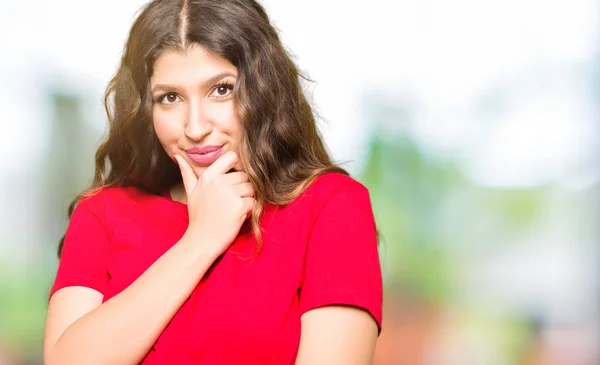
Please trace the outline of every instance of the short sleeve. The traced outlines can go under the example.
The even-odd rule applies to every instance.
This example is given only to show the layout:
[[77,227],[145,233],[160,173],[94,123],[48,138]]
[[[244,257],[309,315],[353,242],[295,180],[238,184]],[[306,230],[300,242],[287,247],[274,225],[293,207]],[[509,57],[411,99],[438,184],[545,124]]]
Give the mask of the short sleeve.
[[103,205],[101,196],[92,196],[79,202],[74,211],[67,229],[62,254],[60,259],[54,284],[50,292],[50,297],[60,289],[71,286],[82,286],[94,289],[100,292],[104,293],[109,278],[105,263],[107,255],[109,238],[103,219]]
[[353,180],[338,188],[328,197],[316,219],[311,230],[305,259],[303,277],[300,293],[300,307],[301,313],[327,305],[348,305],[364,309],[373,316],[381,332],[383,290],[381,269],[378,252],[377,232],[368,190],[361,184]]

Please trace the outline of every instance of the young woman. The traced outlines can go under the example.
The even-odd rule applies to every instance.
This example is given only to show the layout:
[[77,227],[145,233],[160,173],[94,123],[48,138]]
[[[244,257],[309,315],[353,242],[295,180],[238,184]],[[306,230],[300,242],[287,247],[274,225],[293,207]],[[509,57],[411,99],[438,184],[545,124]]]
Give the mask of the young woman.
[[96,174],[91,188],[77,197],[69,209],[70,223],[59,249],[60,263],[50,297],[44,343],[44,356],[46,365],[81,364],[370,364],[381,325],[382,283],[377,247],[377,233],[367,189],[332,162],[317,131],[313,113],[301,89],[299,70],[287,55],[263,8],[253,0],[153,0],[143,9],[132,26],[119,69],[107,88],[105,100],[109,122],[109,134],[96,153]]

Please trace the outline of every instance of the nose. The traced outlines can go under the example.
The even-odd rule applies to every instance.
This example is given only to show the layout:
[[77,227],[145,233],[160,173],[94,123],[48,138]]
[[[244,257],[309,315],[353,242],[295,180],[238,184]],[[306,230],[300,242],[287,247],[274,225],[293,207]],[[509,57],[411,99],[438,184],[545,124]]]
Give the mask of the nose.
[[213,128],[213,124],[208,114],[200,101],[189,102],[189,109],[187,115],[185,126],[185,133],[188,138],[195,141],[198,141],[210,134]]

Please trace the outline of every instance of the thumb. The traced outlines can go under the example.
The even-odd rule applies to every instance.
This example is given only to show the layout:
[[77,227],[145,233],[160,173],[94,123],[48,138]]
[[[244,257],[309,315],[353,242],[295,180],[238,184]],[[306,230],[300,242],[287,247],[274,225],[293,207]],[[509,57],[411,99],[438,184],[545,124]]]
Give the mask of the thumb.
[[180,169],[185,190],[188,197],[189,197],[197,184],[198,180],[192,168],[185,159],[178,155],[173,155]]

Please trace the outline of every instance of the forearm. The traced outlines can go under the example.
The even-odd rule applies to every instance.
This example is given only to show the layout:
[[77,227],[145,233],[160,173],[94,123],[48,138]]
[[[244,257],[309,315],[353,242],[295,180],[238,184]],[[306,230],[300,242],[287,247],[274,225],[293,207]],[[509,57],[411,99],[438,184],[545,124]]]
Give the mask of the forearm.
[[48,365],[79,364],[138,364],[214,261],[217,255],[203,248],[210,246],[198,241],[195,235],[187,234],[162,256],[125,290],[82,317],[67,328],[48,354],[47,361]]

